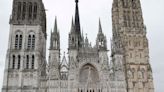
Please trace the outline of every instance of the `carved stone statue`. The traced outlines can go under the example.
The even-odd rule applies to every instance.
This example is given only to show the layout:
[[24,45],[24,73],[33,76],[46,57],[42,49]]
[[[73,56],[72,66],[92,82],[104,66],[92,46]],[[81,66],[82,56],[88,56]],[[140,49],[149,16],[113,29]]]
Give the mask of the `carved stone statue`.
[[133,74],[132,74],[131,70],[128,70],[128,76],[127,74],[128,78],[133,78]]

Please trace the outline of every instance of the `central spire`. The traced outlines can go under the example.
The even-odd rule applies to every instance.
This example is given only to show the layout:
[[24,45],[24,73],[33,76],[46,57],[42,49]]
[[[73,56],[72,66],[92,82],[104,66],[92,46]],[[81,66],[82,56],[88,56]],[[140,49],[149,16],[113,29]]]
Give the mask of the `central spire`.
[[80,26],[80,22],[79,13],[78,4],[79,0],[75,0],[76,5],[75,16],[75,28],[76,32],[80,35],[81,33],[81,31],[80,28],[81,30]]

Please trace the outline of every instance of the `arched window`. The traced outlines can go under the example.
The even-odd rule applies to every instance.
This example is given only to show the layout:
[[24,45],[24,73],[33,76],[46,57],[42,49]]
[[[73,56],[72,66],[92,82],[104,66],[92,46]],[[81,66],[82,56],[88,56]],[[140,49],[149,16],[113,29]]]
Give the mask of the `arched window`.
[[22,35],[20,35],[19,40],[19,49],[23,48],[22,47]]
[[26,69],[29,69],[29,55],[27,55],[26,58]]
[[34,3],[34,7],[33,14],[33,18],[36,19],[37,17],[37,3]]
[[12,62],[13,60],[12,65],[12,69],[15,69],[15,55],[13,55],[13,59]]
[[16,35],[15,38],[15,49],[19,48],[18,47],[18,35]]
[[20,19],[21,15],[21,6],[22,8],[21,2],[18,2],[18,6],[17,13],[17,19]]
[[32,38],[30,34],[28,37],[28,49],[32,48],[31,47],[31,42]]
[[18,67],[16,68],[20,69],[21,60],[21,56],[19,54],[18,57]]
[[22,42],[23,38],[22,34],[19,30],[16,32],[15,39],[15,49],[21,49],[22,47]]
[[34,55],[32,55],[32,62],[31,66],[32,64],[31,68],[34,69],[34,65],[35,59]]
[[35,47],[35,35],[33,35],[32,38],[32,49],[36,48]]
[[26,2],[23,2],[23,7],[22,16],[22,20],[26,19],[25,18],[26,12]]
[[29,4],[28,15],[29,13],[28,18],[31,19],[32,19],[32,3],[30,2]]

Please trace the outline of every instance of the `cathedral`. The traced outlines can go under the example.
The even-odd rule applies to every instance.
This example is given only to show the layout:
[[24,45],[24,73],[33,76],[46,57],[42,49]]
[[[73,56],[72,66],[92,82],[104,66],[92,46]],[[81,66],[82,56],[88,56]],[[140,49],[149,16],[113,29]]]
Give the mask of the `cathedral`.
[[[94,46],[91,45],[87,37],[84,38],[81,28],[80,22],[78,0],[75,0],[75,15],[72,21],[72,25],[68,35],[68,54],[61,58],[60,51],[60,33],[58,29],[57,23],[57,19],[55,20],[54,27],[53,31],[51,33],[50,42],[48,62],[46,59],[46,43],[47,39],[46,26],[46,14],[44,4],[42,0],[13,0],[12,15],[11,15],[9,24],[10,24],[8,47],[5,64],[4,77],[3,81],[2,92],[154,92],[154,87],[152,71],[149,58],[149,49],[148,40],[146,36],[147,32],[144,22],[142,14],[141,4],[140,0],[113,0],[112,9],[112,33],[111,46],[107,46],[107,38],[103,32],[101,24],[101,21],[99,21],[99,27],[97,35],[96,42]],[[110,48],[110,57],[108,54]]]

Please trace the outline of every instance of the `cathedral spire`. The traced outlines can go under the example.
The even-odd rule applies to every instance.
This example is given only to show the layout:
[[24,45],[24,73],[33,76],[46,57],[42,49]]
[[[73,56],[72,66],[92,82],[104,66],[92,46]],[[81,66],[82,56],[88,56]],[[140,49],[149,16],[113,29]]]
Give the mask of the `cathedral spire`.
[[55,34],[56,33],[58,32],[57,21],[57,17],[55,17],[54,30]]
[[75,17],[75,29],[78,34],[82,33],[80,31],[81,28],[80,27],[80,22],[79,13],[78,2],[80,1],[76,0],[75,0],[76,4]]
[[101,20],[99,18],[99,33],[103,33],[102,32]]

